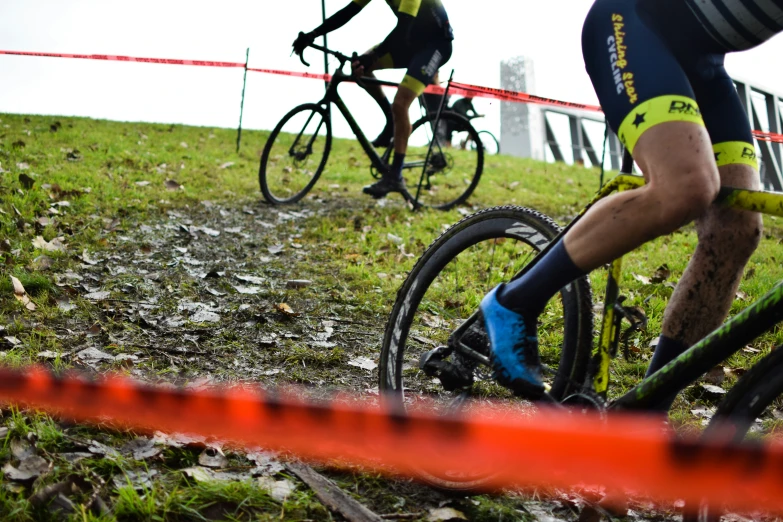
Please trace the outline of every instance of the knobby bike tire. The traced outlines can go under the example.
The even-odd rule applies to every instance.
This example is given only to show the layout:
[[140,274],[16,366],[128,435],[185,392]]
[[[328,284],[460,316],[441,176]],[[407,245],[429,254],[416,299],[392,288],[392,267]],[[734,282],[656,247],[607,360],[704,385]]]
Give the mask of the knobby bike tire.
[[[410,272],[399,290],[385,329],[379,367],[379,386],[383,396],[396,406],[405,404],[404,397],[405,383],[402,375],[406,369],[406,348],[415,354],[418,348],[410,344],[420,342],[421,338],[411,332],[411,325],[429,312],[427,303],[422,304],[423,298],[442,270],[461,253],[484,241],[505,243],[508,239],[520,241],[531,248],[533,254],[542,250],[560,232],[560,227],[545,215],[523,207],[505,206],[486,209],[463,219],[441,234],[427,249]],[[563,311],[563,338],[558,367],[550,393],[558,400],[580,389],[584,381],[591,350],[593,331],[593,318],[591,288],[587,277],[582,277],[561,291]],[[421,478],[440,488],[465,491],[480,488],[480,482],[449,480],[422,471]],[[517,251],[521,245],[514,243],[507,248]]]
[[[752,426],[777,399],[783,397],[783,344],[774,349],[744,373],[720,403],[702,436],[704,440],[731,443],[741,442],[747,435]],[[719,507],[703,504],[698,508],[691,506],[686,507],[685,521],[719,521],[722,514]]]
[[[266,143],[261,156],[259,171],[259,184],[264,197],[270,204],[287,204],[294,203],[302,199],[313,187],[324,170],[331,149],[332,135],[331,123],[329,114],[324,107],[313,103],[297,106],[283,117],[271,133]],[[300,189],[296,190],[293,194],[283,197],[270,188],[270,176],[279,176],[279,173],[270,172],[270,155],[274,145],[285,125],[298,114],[306,111],[313,112],[316,117],[321,117],[326,128],[325,141],[323,155],[309,181]]]
[[[466,132],[470,138],[479,144],[474,152],[476,153],[476,164],[474,169],[471,164],[470,180],[465,186],[465,191],[456,190],[452,196],[451,192],[444,200],[437,196],[438,190],[442,188],[444,182],[443,178],[449,174],[449,168],[438,170],[431,176],[427,176],[425,185],[430,184],[434,189],[424,190],[417,201],[420,205],[442,210],[447,210],[463,203],[472,195],[479,182],[483,171],[484,157],[483,145],[481,145],[477,132],[468,119],[454,112],[444,111],[440,116],[438,131],[442,129],[455,129],[460,132]],[[437,132],[432,131],[436,140],[433,146],[428,168],[440,169],[438,160],[455,152],[460,153],[465,151],[457,151],[452,147],[448,147],[438,139]],[[415,200],[422,169],[417,168],[408,173],[404,170],[408,190]],[[415,135],[417,130],[426,124],[431,130],[437,114],[429,113],[417,121],[412,125],[411,136]]]
[[[483,140],[490,140],[494,145],[494,150],[497,151],[493,153],[484,145],[484,150],[485,154],[494,155],[500,154],[500,144],[496,137],[491,132],[486,130],[478,131],[479,138],[482,140],[482,145],[486,142]],[[471,147],[475,146],[472,142]]]

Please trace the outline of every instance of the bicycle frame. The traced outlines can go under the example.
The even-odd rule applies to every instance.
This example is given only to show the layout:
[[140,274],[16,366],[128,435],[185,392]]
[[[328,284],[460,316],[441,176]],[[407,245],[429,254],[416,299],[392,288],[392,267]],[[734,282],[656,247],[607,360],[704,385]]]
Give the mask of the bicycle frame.
[[[358,79],[343,72],[343,68],[351,58],[342,54],[317,45],[312,43],[311,47],[334,56],[339,60],[340,64],[329,82],[323,98],[317,103],[325,108],[329,112],[330,104],[334,104],[346,120],[348,124],[364,151],[370,159],[372,166],[379,171],[385,170],[387,166],[383,158],[379,156],[375,149],[361,129],[337,91],[339,84],[346,81],[354,82],[361,86],[374,85],[398,87],[397,83],[380,80],[376,78],[365,77]],[[415,168],[421,166],[422,170],[415,196],[412,196],[406,189],[402,195],[415,209],[421,206],[418,201],[427,174],[426,169],[430,159],[435,140],[430,140],[426,156],[423,162],[406,163],[402,168]],[[445,103],[446,98],[453,75],[453,71],[440,103],[433,126],[433,135],[438,127]],[[307,65],[307,61],[301,60]]]
[[[610,405],[611,409],[637,409],[644,408],[662,399],[673,390],[681,390],[754,339],[770,329],[783,319],[783,280],[774,286],[769,292],[654,374],[645,379]],[[610,264],[606,289],[600,336],[594,349],[588,374],[595,392],[605,397],[609,381],[609,366],[612,356],[618,352],[620,341],[621,308],[619,301],[619,281],[622,275],[622,258],[618,258]],[[728,207],[783,217],[783,194],[723,187],[715,203]],[[590,206],[613,192],[634,189],[644,185],[644,179],[639,176],[621,174],[608,183],[591,202]]]
[[[770,329],[783,319],[783,280],[774,286],[769,292],[658,371],[642,381],[610,405],[610,409],[642,409],[668,396],[672,390],[681,390],[752,340]],[[605,399],[608,388],[610,362],[619,349],[622,312],[618,283],[622,276],[622,257],[612,262],[609,267],[600,332],[592,353],[585,385]],[[783,217],[783,194],[722,187],[715,203],[728,207]],[[597,202],[615,192],[636,189],[645,185],[644,177],[625,173],[631,170],[632,162],[629,155],[621,173],[604,186],[587,206],[534,259],[511,279],[517,279],[534,266],[584,215]],[[484,364],[489,364],[489,358],[460,342],[461,337],[479,316],[475,312],[449,336],[448,347]]]

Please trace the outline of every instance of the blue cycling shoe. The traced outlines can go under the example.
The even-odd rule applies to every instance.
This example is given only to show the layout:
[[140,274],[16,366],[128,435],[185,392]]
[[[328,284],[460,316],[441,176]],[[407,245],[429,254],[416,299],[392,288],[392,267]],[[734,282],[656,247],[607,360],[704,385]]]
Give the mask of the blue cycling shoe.
[[497,292],[504,285],[498,285],[484,297],[480,305],[490,343],[490,358],[494,379],[500,384],[512,390],[515,394],[528,398],[538,398],[546,391],[541,378],[541,365],[538,350],[538,343],[535,324],[527,325],[523,316],[503,306],[497,299]]

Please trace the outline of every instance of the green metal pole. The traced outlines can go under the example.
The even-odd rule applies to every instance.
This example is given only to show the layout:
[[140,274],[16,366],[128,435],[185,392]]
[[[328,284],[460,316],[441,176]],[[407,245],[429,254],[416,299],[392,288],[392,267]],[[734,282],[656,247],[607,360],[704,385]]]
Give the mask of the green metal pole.
[[239,123],[237,135],[236,152],[238,153],[240,149],[241,139],[242,123],[245,94],[246,82],[249,59],[249,48],[247,48],[246,53],[246,60],[244,68],[243,87],[242,92]]

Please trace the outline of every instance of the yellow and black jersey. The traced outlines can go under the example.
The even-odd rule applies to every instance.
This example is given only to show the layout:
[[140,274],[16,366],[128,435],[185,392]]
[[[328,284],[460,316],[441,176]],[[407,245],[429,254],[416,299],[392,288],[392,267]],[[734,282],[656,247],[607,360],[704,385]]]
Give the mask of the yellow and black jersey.
[[[386,2],[396,15],[406,14],[415,18],[411,37],[416,40],[431,40],[436,37],[444,37],[450,40],[453,39],[453,32],[445,8],[440,0],[386,0]],[[351,0],[361,8],[369,4],[371,0]]]
[[730,51],[741,51],[757,46],[777,34],[783,31],[783,0],[687,0],[685,2],[710,35],[714,39]]

